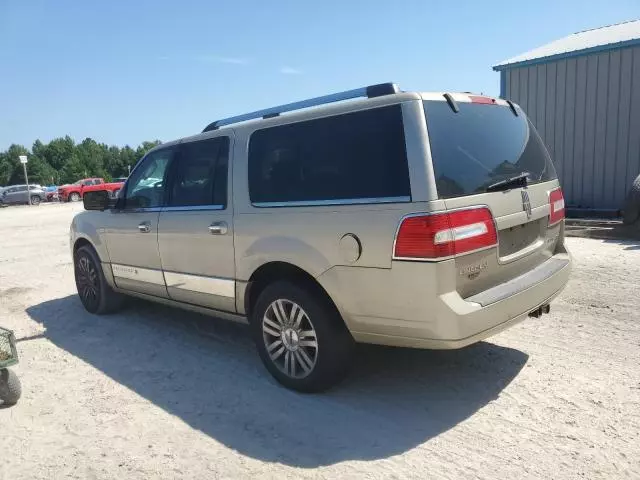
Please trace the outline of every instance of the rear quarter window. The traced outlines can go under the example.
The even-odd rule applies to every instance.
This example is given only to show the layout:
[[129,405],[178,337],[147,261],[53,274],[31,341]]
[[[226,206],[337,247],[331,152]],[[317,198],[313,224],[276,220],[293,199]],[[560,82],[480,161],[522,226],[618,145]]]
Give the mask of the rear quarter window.
[[489,185],[525,172],[529,173],[528,180],[530,184],[548,181],[557,178],[551,159],[545,146],[533,125],[520,109],[517,117],[508,106],[467,103],[459,102],[459,113],[454,112],[445,101],[425,101],[424,106],[428,130],[433,165],[439,197],[448,198],[483,193]]
[[350,201],[363,201],[385,199],[389,201],[410,201],[410,186],[401,109],[400,104],[379,108],[263,129],[252,133],[249,145],[249,189],[251,202],[259,207],[275,203]]

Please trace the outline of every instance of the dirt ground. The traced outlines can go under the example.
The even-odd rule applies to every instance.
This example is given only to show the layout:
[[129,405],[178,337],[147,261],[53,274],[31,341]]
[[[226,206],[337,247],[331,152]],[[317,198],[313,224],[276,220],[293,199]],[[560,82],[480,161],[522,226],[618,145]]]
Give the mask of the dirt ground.
[[75,293],[67,227],[81,205],[0,208],[0,324],[16,331],[21,362],[15,369],[23,383],[23,397],[17,406],[0,410],[0,479],[103,478],[149,479],[154,478],[214,479],[219,478],[589,478],[640,478],[640,243],[571,238],[566,241],[575,258],[575,270],[568,288],[552,306],[552,314],[527,321],[483,343],[458,351],[435,352],[360,346],[354,371],[345,383],[327,394],[311,396],[293,393],[278,386],[263,369],[245,327],[138,301],[117,316],[95,317],[85,313]]

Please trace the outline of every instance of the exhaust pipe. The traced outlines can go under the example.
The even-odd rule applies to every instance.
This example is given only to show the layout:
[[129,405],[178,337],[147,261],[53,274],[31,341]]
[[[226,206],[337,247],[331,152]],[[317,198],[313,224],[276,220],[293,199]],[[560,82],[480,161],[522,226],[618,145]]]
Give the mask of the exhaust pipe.
[[550,305],[546,304],[534,310],[529,313],[529,317],[538,318],[542,316],[543,314],[547,314],[550,313]]

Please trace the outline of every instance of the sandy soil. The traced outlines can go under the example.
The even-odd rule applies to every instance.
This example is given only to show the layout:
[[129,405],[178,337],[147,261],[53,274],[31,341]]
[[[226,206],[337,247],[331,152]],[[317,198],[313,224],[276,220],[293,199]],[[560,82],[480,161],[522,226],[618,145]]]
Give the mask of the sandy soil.
[[0,479],[101,478],[186,478],[190,479],[247,478],[640,478],[640,243],[568,239],[577,266],[570,285],[552,307],[551,315],[529,320],[487,341],[459,351],[433,352],[361,346],[352,376],[341,386],[325,395],[305,396],[282,389],[265,373],[244,327],[138,301],[121,314],[99,318],[86,314],[75,294],[67,234],[70,220],[81,205],[45,205],[38,207],[13,207],[0,210],[0,325],[16,330],[22,362],[15,368],[23,383],[24,395],[17,407],[0,409]]

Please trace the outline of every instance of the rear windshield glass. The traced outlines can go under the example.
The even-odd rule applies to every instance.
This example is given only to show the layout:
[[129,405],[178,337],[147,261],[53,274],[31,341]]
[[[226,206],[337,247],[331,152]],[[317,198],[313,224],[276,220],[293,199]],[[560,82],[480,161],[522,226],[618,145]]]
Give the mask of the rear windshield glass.
[[425,101],[424,104],[437,187],[440,198],[448,198],[485,192],[488,186],[527,172],[529,184],[544,182],[557,178],[555,170],[545,146],[534,127],[520,109],[517,117],[508,106],[467,103],[458,102],[459,112],[455,113],[446,101]]

